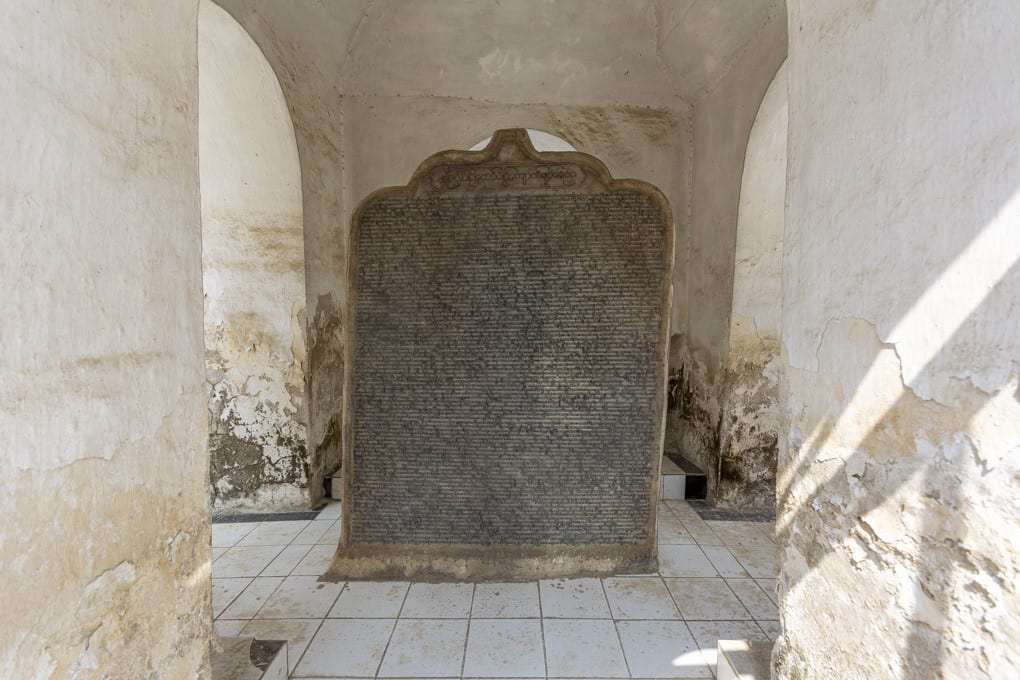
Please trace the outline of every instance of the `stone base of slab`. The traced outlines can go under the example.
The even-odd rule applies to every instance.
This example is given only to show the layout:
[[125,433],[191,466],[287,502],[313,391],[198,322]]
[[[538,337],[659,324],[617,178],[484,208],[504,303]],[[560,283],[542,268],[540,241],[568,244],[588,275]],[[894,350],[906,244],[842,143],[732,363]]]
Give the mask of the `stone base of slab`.
[[407,580],[437,582],[498,580],[523,581],[545,578],[600,576],[619,574],[655,574],[658,568],[657,553],[654,545],[626,546],[504,546],[360,545],[340,549],[322,580],[331,581],[356,580]]

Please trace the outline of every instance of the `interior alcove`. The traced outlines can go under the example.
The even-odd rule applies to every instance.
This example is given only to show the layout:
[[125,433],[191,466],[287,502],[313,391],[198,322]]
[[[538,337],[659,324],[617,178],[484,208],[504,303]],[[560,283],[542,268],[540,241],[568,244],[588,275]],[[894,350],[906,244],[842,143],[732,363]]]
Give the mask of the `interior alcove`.
[[785,210],[788,104],[785,62],[773,79],[759,107],[748,141],[742,175],[734,260],[733,296],[729,334],[729,347],[722,389],[718,469],[715,477],[714,500],[719,505],[770,510],[775,507],[776,474],[781,429],[780,398],[783,370],[780,348],[782,304],[782,256]]
[[[575,147],[566,140],[552,133],[541,130],[526,128],[530,142],[536,151],[545,152],[561,152],[578,151]],[[485,149],[493,138],[489,136],[468,148],[472,151],[477,151]]]
[[[785,375],[777,544],[782,637],[775,656],[775,677],[1011,677],[1020,663],[1017,653],[1017,441],[1018,186],[1016,55],[1020,9],[1009,0],[962,4],[870,2],[790,3],[788,188],[783,244],[782,351]],[[198,140],[197,3],[36,3],[15,1],[0,28],[5,79],[2,200],[6,213],[0,430],[4,437],[0,595],[3,675],[17,676],[207,677],[211,571],[203,350]],[[688,411],[680,434],[694,450],[710,451],[723,408],[718,401],[740,289],[738,207],[747,136],[768,82],[785,55],[787,16],[782,2],[464,2],[299,2],[221,0],[261,47],[286,93],[300,156],[307,319],[309,450],[326,451],[341,435],[327,427],[340,399],[346,217],[366,190],[405,182],[421,157],[483,136],[506,121],[552,131],[611,165],[614,174],[654,179],[677,207],[677,261],[685,264],[674,308],[677,365],[685,370]]]
[[228,13],[210,0],[201,0],[199,14],[199,148],[202,207],[202,259],[205,308],[205,354],[209,406],[210,492],[214,510],[226,508],[268,509],[273,508],[307,509],[312,500],[308,483],[306,390],[305,303],[305,258],[300,165],[293,127],[280,84],[258,46]]

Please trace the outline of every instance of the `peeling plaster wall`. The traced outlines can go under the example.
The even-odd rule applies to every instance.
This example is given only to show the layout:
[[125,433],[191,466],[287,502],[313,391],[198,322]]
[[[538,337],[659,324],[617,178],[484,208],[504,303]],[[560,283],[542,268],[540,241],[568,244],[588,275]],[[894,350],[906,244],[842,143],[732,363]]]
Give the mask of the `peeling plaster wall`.
[[206,365],[210,405],[211,494],[214,508],[229,507],[303,509],[309,505],[305,387],[305,259],[299,161],[293,129],[281,88],[259,48],[229,14],[208,0],[199,4],[200,118],[199,134],[202,201]]
[[717,504],[773,510],[775,504],[776,469],[781,421],[779,403],[782,362],[779,352],[782,290],[782,244],[785,216],[786,168],[788,110],[786,68],[784,64],[777,73],[763,99],[750,134],[744,163],[738,219],[728,362],[722,389],[722,417],[720,431],[720,451],[714,497]]
[[343,211],[341,120],[342,65],[348,54],[348,44],[361,20],[366,0],[323,3],[318,0],[217,0],[245,29],[260,47],[276,74],[289,108],[300,160],[304,232],[306,313],[305,311],[307,443],[307,484],[312,505],[322,498],[324,477],[340,466],[343,359],[342,331],[346,298],[346,256],[345,225],[340,222]]
[[764,94],[787,54],[786,13],[781,6],[773,7],[758,30],[733,59],[728,69],[715,81],[708,85],[693,106],[693,161],[688,252],[684,259],[690,263],[687,275],[687,335],[675,338],[674,388],[679,445],[683,454],[709,474],[709,499],[714,501],[719,484],[723,385],[728,367],[730,318],[732,304],[737,224],[743,166],[749,135]]
[[0,262],[4,294],[0,299],[0,517],[0,676],[7,678],[208,678],[211,558],[207,500],[206,401],[203,389],[196,33],[197,3],[171,0],[143,5],[100,2],[52,3],[15,0],[6,4],[0,30],[0,112],[6,128],[0,139],[0,207],[5,253]]
[[1020,674],[1020,598],[1017,591],[1020,550],[1020,334],[1020,126],[1020,89],[1016,77],[1020,7],[1007,0],[949,6],[939,2],[891,3],[810,0],[791,2],[789,191],[784,249],[783,350],[789,364],[785,415],[789,423],[779,474],[780,607],[784,632],[776,656],[778,678],[1006,678]]

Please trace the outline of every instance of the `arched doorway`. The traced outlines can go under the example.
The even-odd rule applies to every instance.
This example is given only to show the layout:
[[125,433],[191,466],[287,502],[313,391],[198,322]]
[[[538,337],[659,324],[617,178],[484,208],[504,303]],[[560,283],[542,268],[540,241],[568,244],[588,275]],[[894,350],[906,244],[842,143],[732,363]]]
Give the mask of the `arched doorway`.
[[228,507],[252,509],[308,508],[307,435],[305,396],[305,265],[300,166],[293,127],[280,85],[264,55],[243,28],[224,10],[209,0],[201,1],[199,16],[199,130],[207,387],[209,398],[210,493],[214,510]]

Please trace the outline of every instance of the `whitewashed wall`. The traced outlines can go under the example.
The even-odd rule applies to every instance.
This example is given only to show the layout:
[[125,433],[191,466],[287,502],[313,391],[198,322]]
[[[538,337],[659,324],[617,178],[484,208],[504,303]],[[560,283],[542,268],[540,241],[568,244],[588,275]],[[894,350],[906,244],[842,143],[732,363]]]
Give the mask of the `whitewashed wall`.
[[257,45],[228,13],[209,0],[202,0],[199,7],[199,134],[202,204],[206,358],[210,408],[211,486],[214,507],[305,508],[309,506],[305,380],[305,268],[300,165],[293,127],[280,85]]
[[196,2],[179,0],[148,3],[11,1],[5,3],[0,24],[0,120],[0,235],[5,248],[0,260],[0,659],[0,678],[200,678],[208,676],[211,559],[207,502],[206,401],[203,389],[201,255],[197,130]]
[[1006,678],[1020,673],[1020,600],[1017,589],[1020,554],[1020,333],[1020,89],[1017,78],[1020,6],[1009,0],[970,3],[798,0],[790,2],[788,210],[784,238],[783,345],[788,361],[788,451],[780,463],[781,613],[785,637],[779,652],[779,678]]

